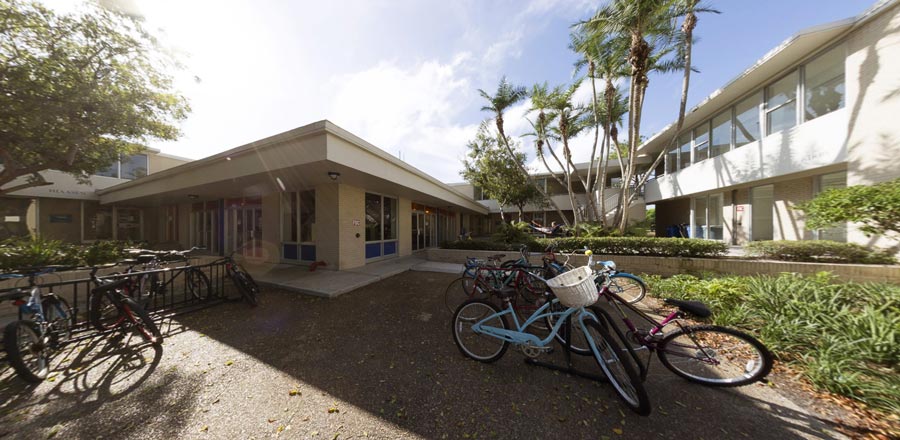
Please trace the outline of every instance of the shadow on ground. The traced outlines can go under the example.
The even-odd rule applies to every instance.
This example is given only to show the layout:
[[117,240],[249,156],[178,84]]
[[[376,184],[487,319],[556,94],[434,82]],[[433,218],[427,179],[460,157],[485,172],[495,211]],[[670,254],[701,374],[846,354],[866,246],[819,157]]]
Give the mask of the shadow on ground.
[[[523,355],[512,349],[496,364],[481,364],[462,357],[453,342],[442,290],[455,276],[410,271],[334,299],[319,299],[281,291],[263,291],[260,308],[252,309],[234,302],[166,321],[163,350],[135,349],[132,340],[110,345],[100,340],[59,355],[55,381],[28,388],[7,372],[0,376],[0,395],[3,399],[0,437],[43,438],[56,431],[60,438],[263,438],[267,437],[344,439],[353,438],[647,438],[815,438],[838,436],[825,423],[806,413],[769,386],[760,384],[735,390],[710,389],[688,383],[653,363],[647,385],[654,411],[649,418],[633,415],[620,403],[609,385],[523,364]],[[599,373],[591,359],[578,358],[579,368]],[[547,360],[562,362],[558,349]]]

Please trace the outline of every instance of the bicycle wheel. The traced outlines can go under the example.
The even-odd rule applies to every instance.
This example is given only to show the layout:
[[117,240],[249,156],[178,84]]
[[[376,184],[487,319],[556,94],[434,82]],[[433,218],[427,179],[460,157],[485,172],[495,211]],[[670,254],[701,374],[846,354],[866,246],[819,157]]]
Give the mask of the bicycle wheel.
[[157,346],[161,344],[163,339],[162,334],[147,311],[136,302],[130,298],[123,298],[122,301],[123,312],[133,324],[137,332],[145,341],[149,342],[153,345]]
[[479,286],[475,287],[476,283],[475,279],[469,277],[463,276],[452,281],[447,287],[444,294],[445,305],[451,314],[455,312],[459,305],[470,299],[486,299],[489,295],[485,289]]
[[106,291],[108,292],[91,293],[89,301],[88,314],[89,320],[95,329],[101,332],[117,327],[125,317],[120,310],[111,299],[109,295],[115,295],[118,293]]
[[633,304],[640,301],[645,297],[647,290],[646,284],[640,279],[634,275],[623,273],[619,273],[610,276],[609,289],[628,303]]
[[34,322],[26,320],[10,322],[4,329],[4,344],[8,360],[18,375],[27,382],[36,383],[43,381],[49,373],[49,362],[46,345],[43,340],[39,326]]
[[211,287],[211,283],[208,276],[205,273],[198,269],[191,270],[188,270],[186,274],[186,280],[188,293],[195,299],[202,300],[208,299],[210,297]]
[[761,380],[771,371],[774,362],[773,356],[765,346],[753,337],[737,330],[713,325],[699,325],[682,328],[665,336],[657,347],[657,353],[661,363],[674,373],[690,381],[710,386],[723,387],[732,387],[745,385]]
[[489,363],[500,359],[505,353],[509,346],[509,342],[488,335],[476,333],[472,329],[473,325],[480,322],[485,326],[496,327],[506,329],[510,328],[505,315],[491,316],[500,313],[500,309],[494,304],[486,300],[474,299],[461,304],[455,312],[451,322],[454,340],[461,353],[470,358],[482,362]]
[[67,341],[71,335],[71,328],[74,321],[74,316],[71,308],[66,300],[58,296],[54,295],[45,297],[42,301],[42,307],[45,321],[48,323],[48,332],[50,340],[53,344],[57,344]]
[[596,361],[613,386],[620,399],[635,413],[646,416],[650,414],[651,408],[648,396],[629,356],[620,356],[623,352],[608,331],[595,321],[587,319],[584,323],[588,333],[587,340]]
[[257,296],[258,288],[255,287],[255,282],[251,284],[251,280],[248,280],[247,275],[243,272],[234,272],[232,276],[233,281],[237,287],[244,301],[255,308],[258,304]]
[[[584,356],[591,355],[592,351],[583,332],[579,330],[577,326],[570,331],[572,341],[569,349],[572,353]],[[565,334],[565,323],[560,328],[553,337],[564,347],[567,346]],[[563,312],[568,308],[558,302],[550,305],[549,312]],[[546,324],[548,329],[552,329],[556,322],[556,316],[550,315],[545,318]]]

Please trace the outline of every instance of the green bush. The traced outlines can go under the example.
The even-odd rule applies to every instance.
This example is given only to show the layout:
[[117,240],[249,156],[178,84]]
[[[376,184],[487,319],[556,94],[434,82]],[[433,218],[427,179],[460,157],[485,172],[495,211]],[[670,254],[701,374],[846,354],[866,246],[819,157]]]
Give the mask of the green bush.
[[900,413],[900,286],[883,283],[834,283],[834,277],[825,272],[812,276],[784,274],[776,276],[731,276],[716,278],[697,278],[686,274],[664,279],[654,275],[645,278],[654,296],[705,301],[715,313],[711,318],[716,324],[739,327],[755,333],[782,361],[798,366],[814,386],[861,401],[873,407],[893,413]]
[[525,222],[520,222],[508,223],[502,222],[498,227],[496,232],[491,236],[491,240],[497,243],[511,244],[530,243],[536,239],[530,233],[531,230],[529,224]]
[[722,242],[709,240],[672,238],[640,237],[604,237],[600,238],[568,237],[553,239],[537,239],[541,249],[553,242],[557,243],[559,249],[564,250],[582,249],[586,247],[598,254],[660,256],[691,257],[691,258],[724,256],[728,247]]
[[886,251],[878,250],[872,250],[857,244],[818,240],[810,241],[762,241],[752,242],[745,247],[751,254],[763,258],[787,261],[841,263],[876,264],[892,264],[897,261]]
[[123,249],[132,246],[131,242],[115,241],[98,241],[88,245],[77,245],[36,237],[15,237],[0,242],[0,270],[9,271],[27,267],[35,267],[51,265],[61,265],[86,266],[114,262],[123,258]]
[[508,244],[482,240],[458,240],[454,241],[446,241],[441,244],[441,248],[446,249],[471,250],[509,250],[511,245]]

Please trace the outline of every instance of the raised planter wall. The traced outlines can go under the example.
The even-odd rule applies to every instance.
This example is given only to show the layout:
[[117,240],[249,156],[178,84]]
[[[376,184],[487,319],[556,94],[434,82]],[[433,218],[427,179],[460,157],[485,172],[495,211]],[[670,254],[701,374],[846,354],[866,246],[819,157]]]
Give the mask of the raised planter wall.
[[[739,275],[771,275],[785,272],[789,273],[812,274],[824,271],[830,272],[844,280],[860,282],[887,282],[900,284],[900,265],[824,264],[820,263],[787,262],[767,260],[662,257],[613,255],[595,255],[595,260],[613,260],[620,270],[633,273],[642,273],[666,276],[689,273],[696,274],[703,272],[710,272]],[[431,261],[455,263],[463,263],[466,257],[476,257],[481,258],[500,253],[506,254],[506,259],[518,258],[518,253],[514,251],[483,251],[436,249],[427,249],[426,258]],[[576,266],[586,264],[586,257],[582,255],[572,255],[570,262]],[[531,261],[536,264],[540,264],[540,254],[532,254]]]

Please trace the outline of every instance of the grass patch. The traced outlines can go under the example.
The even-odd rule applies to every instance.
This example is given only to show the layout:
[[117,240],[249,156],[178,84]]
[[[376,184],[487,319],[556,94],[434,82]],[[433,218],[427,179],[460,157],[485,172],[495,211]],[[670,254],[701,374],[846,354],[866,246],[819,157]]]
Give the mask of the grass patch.
[[705,301],[715,313],[710,319],[717,324],[742,328],[755,334],[773,351],[780,361],[797,366],[811,383],[822,389],[855,399],[873,408],[895,414],[900,413],[900,286],[883,283],[837,283],[836,277],[825,272],[812,276],[782,274],[775,276],[728,276],[715,278],[680,275],[668,278],[647,276],[653,296]]

